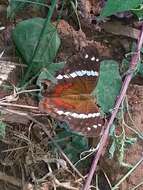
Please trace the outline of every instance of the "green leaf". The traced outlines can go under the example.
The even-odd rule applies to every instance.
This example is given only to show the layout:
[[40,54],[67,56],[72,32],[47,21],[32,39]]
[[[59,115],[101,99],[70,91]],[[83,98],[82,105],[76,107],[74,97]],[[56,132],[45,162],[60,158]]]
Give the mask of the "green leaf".
[[143,4],[143,0],[108,0],[105,6],[102,11],[100,16],[102,17],[106,17],[114,14],[117,13],[130,10],[135,8],[139,6],[142,2]]
[[4,138],[5,136],[5,134],[6,124],[1,121],[0,122],[0,138]]
[[61,131],[63,132],[59,132],[54,139],[54,140],[58,142],[58,143],[70,160],[74,163],[78,161],[80,156],[80,153],[84,151],[88,150],[89,146],[88,148],[88,142],[87,138],[80,135],[75,134],[69,131]]
[[[40,34],[44,24],[45,20],[46,19],[38,18],[32,18],[34,19],[29,19],[21,22],[18,24],[17,25],[13,32],[13,39],[17,47],[21,54],[24,58],[27,64],[31,64],[30,61],[33,54],[36,46],[39,40]],[[46,27],[44,34],[45,32],[45,34],[42,40],[43,43],[42,43],[36,59],[35,62],[42,62],[46,61],[46,63],[42,63],[45,65],[48,61],[49,62],[51,63],[55,57],[60,44],[60,40],[57,33],[55,26],[53,26],[50,22]]]
[[122,82],[121,77],[119,73],[119,67],[117,62],[113,60],[105,60],[101,62],[100,69],[100,74],[98,82],[96,87],[92,94],[95,96],[96,96],[98,105],[101,107],[101,111],[105,112],[106,113],[110,111],[110,110],[114,108],[115,101],[117,97],[119,94]]
[[13,39],[18,50],[26,62],[29,67],[30,65],[30,71],[32,71],[34,75],[35,74],[42,68],[46,68],[49,64],[53,63],[53,61],[56,55],[60,45],[60,39],[57,32],[56,27],[50,23],[48,23],[45,27],[39,47],[37,52],[32,63],[31,62],[33,56],[39,40],[45,21],[45,19],[39,18],[32,18],[34,19],[29,19],[21,22],[17,25],[13,32]]

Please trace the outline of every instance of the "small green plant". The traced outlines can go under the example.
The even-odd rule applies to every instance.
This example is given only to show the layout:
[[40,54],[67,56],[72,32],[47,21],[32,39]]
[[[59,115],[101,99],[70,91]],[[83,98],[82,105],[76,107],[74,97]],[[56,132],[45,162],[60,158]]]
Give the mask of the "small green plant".
[[[120,117],[118,118],[119,122],[119,126],[118,127],[115,123],[112,127],[110,131],[110,135],[112,143],[109,149],[109,152],[110,158],[114,158],[113,157],[116,152],[117,158],[118,160],[120,165],[126,167],[131,167],[131,165],[127,163],[124,162],[124,159],[127,147],[128,147],[137,142],[137,137],[128,137],[125,129],[128,127],[126,123],[125,124],[124,115],[125,110],[124,109],[125,105],[123,103],[122,106],[120,113]],[[116,129],[117,131],[119,130],[121,131],[120,134],[117,135],[116,133]]]

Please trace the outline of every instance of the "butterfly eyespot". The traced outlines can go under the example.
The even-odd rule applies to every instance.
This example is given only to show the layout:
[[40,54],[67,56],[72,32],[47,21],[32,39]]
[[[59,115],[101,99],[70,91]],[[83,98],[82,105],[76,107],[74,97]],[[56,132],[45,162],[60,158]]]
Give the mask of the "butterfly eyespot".
[[99,62],[99,58],[98,59],[97,57],[96,62]]

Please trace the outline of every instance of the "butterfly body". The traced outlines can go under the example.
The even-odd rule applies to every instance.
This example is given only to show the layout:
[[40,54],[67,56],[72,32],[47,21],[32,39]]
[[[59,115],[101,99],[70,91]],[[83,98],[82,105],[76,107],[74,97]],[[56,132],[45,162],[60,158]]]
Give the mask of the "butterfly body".
[[91,46],[88,50],[94,52],[91,56],[84,50],[83,54],[78,55],[74,56],[67,64],[65,68],[56,75],[57,83],[49,87],[44,97],[41,101],[39,106],[41,111],[45,112],[54,117],[60,120],[68,123],[71,129],[86,135],[87,136],[99,136],[101,130],[104,125],[105,121],[100,114],[100,110],[95,97],[91,95],[97,83],[99,75],[99,64],[96,57],[94,55],[95,51]]

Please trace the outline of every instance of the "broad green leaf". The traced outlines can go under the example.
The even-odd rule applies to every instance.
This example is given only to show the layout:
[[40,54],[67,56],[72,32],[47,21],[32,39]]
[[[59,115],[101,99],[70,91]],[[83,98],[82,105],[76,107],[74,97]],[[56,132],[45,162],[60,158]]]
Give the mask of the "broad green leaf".
[[102,17],[106,17],[112,15],[116,13],[127,11],[138,7],[142,2],[143,4],[143,0],[108,0],[106,3],[106,4],[102,11],[100,16]]
[[[45,67],[46,68],[49,64],[53,63],[53,61],[56,55],[60,45],[60,39],[57,32],[56,27],[50,23],[46,25],[41,39],[40,38],[41,32],[43,28],[45,21],[45,19],[39,18],[32,18],[34,19],[29,19],[21,22],[17,25],[13,32],[13,39],[18,50],[26,62],[29,67],[30,65],[31,70],[33,73],[37,73],[40,69]],[[34,53],[36,47],[39,42],[40,40],[40,42],[36,55],[34,56]],[[32,63],[31,63],[33,55],[34,59]]]
[[69,131],[61,131],[63,132],[59,132],[54,139],[54,140],[58,142],[58,143],[70,160],[74,163],[78,161],[79,159],[80,153],[84,151],[88,150],[89,146],[88,148],[88,142],[87,138],[80,135],[75,134]]
[[0,122],[0,138],[4,138],[5,136],[5,134],[6,124],[1,121]]
[[21,0],[21,3],[20,0],[9,0],[9,4],[7,8],[7,16],[8,18],[12,18],[14,17],[16,13],[20,12],[23,8],[25,8],[30,4],[42,6],[43,5],[44,7],[44,4],[45,0]]
[[[13,32],[13,39],[15,43],[18,50],[24,58],[27,64],[31,64],[30,62],[34,52],[36,46],[39,40],[40,34],[44,24],[45,19],[39,18],[32,18],[34,19],[29,19],[21,22],[18,24],[17,25]],[[60,44],[60,40],[57,33],[55,26],[54,26],[50,23],[46,26],[45,35],[43,35],[42,43],[37,56],[36,55],[37,59],[34,61],[38,63],[41,62],[44,66],[48,64],[46,63],[51,63],[55,57]]]
[[101,108],[101,112],[102,111],[106,113],[110,111],[110,110],[114,108],[114,106],[116,99],[119,94],[122,82],[121,77],[119,73],[119,69],[118,64],[116,61],[112,60],[105,60],[101,62],[100,69],[100,76],[96,87],[94,91],[93,90],[93,95],[96,96],[97,100],[97,102]]

